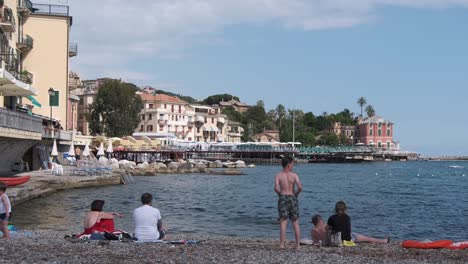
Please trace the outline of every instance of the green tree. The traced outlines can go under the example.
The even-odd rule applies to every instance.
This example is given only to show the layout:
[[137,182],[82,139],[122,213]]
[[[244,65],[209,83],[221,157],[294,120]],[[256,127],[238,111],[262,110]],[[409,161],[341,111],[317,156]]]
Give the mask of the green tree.
[[367,104],[367,100],[363,97],[360,97],[357,102],[358,106],[359,105],[361,109],[361,115],[360,115],[362,118],[363,114],[363,107]]
[[210,105],[216,105],[220,103],[222,101],[229,101],[233,99],[233,100],[240,101],[239,97],[231,95],[232,94],[217,94],[208,97],[202,101],[203,104]]
[[368,105],[365,110],[369,118],[370,117],[371,117],[375,115],[376,114],[374,109],[372,105]]
[[286,112],[285,107],[281,104],[279,104],[276,108],[275,110],[276,114],[277,121],[277,125],[281,133],[282,122],[286,116]]
[[139,114],[143,106],[140,96],[136,95],[133,84],[123,83],[119,80],[106,80],[100,87],[91,108],[89,119],[91,132],[94,136],[98,134],[113,137],[120,137],[132,134],[139,123]]

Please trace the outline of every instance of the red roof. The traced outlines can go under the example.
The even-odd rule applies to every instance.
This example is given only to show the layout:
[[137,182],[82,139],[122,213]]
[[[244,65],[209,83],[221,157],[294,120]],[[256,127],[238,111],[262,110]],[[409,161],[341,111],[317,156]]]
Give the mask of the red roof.
[[163,94],[151,95],[152,94],[143,93],[139,95],[143,101],[149,102],[153,101],[154,102],[167,102],[172,103],[187,104],[187,102],[182,100],[179,98],[175,96],[171,96]]

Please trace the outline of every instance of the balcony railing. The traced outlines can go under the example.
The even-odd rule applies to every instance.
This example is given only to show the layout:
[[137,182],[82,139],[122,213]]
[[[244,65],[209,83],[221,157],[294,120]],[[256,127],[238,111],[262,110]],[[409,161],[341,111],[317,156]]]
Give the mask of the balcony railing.
[[37,117],[18,112],[4,108],[0,108],[0,127],[20,130],[33,132],[40,133],[42,132],[42,119]]
[[31,13],[29,12],[34,12],[33,5],[31,1],[29,0],[18,0],[18,11],[21,12],[26,12]]
[[69,16],[69,6],[65,5],[42,4],[33,3],[32,6],[32,12],[35,14],[49,15],[62,16]]
[[31,72],[26,71],[22,71],[18,73],[18,79],[23,82],[28,84],[32,84],[33,80],[33,74],[29,73]]
[[42,138],[45,139],[54,139],[66,141],[72,141],[73,137],[73,132],[71,131],[67,131],[55,129],[51,129],[50,127],[44,126],[42,128]]
[[0,53],[0,59],[5,62],[5,69],[9,72],[14,76],[17,77],[18,71],[18,60],[15,53]]
[[11,8],[9,8],[5,6],[4,6],[0,8],[0,26],[3,30],[5,32],[10,32],[10,33],[15,31],[15,19],[12,11]]
[[18,40],[17,44],[17,48],[21,49],[21,50],[25,51],[29,50],[33,48],[33,38],[28,35],[21,35]]
[[70,42],[69,45],[69,57],[73,57],[77,55],[78,51],[78,46],[77,42]]

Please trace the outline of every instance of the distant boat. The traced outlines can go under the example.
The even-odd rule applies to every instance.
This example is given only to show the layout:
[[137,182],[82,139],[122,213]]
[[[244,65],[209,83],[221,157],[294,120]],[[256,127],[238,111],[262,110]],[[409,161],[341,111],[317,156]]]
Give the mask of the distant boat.
[[29,181],[30,177],[31,176],[22,176],[18,177],[0,177],[0,182],[4,182],[7,186],[13,186],[20,185]]
[[457,165],[451,165],[453,166],[449,166],[449,168],[459,169],[463,169],[465,167]]

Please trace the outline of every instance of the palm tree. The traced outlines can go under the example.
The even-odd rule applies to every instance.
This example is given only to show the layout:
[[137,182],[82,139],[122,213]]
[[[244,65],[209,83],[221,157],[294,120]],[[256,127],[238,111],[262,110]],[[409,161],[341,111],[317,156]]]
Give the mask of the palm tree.
[[372,105],[368,105],[365,110],[369,118],[370,117],[371,117],[375,115],[376,114],[374,109]]
[[286,112],[285,107],[281,104],[280,104],[276,107],[275,112],[276,110],[276,116],[278,120],[279,125],[279,129],[281,129],[282,121],[285,117],[286,116]]
[[368,104],[367,103],[366,99],[364,97],[360,97],[357,102],[361,109],[361,118],[363,114],[363,109],[364,105]]

